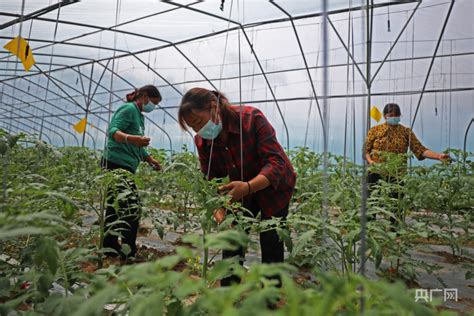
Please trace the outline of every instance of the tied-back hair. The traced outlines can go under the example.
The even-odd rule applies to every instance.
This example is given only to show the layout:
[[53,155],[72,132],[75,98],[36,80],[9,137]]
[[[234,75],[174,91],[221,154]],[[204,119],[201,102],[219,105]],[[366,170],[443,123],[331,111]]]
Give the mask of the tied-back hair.
[[132,92],[126,95],[126,101],[128,102],[132,102],[136,100],[140,97],[145,95],[149,97],[150,98],[157,98],[161,101],[162,97],[158,89],[153,85],[146,85],[138,89],[136,89]]
[[230,104],[226,96],[222,92],[197,87],[191,89],[186,92],[181,101],[178,112],[178,118],[179,124],[183,130],[188,130],[188,127],[184,119],[195,112],[211,111],[211,101],[218,101],[219,111],[223,126],[227,127],[231,119],[238,119],[238,113],[230,108]]
[[401,111],[399,105],[395,103],[389,103],[387,104],[386,104],[383,110],[383,114],[384,116],[390,113],[392,113],[396,115],[397,116],[401,116]]

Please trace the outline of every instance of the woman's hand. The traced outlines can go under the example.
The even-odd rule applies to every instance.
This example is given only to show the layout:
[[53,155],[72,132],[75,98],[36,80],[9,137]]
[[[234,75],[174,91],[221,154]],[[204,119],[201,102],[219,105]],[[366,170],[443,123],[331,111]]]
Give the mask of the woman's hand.
[[149,137],[136,135],[128,135],[127,139],[127,143],[130,143],[135,145],[139,147],[144,147],[149,145],[151,139]]
[[216,210],[215,210],[213,214],[215,222],[216,221],[218,225],[219,224],[225,219],[226,211],[224,208],[220,208]]
[[437,160],[444,161],[448,161],[450,158],[449,154],[441,153],[439,153],[437,157]]
[[149,164],[154,170],[159,171],[162,169],[161,164],[155,159],[151,156],[146,156],[144,160],[149,163]]
[[159,171],[163,170],[162,169],[161,165],[157,160],[153,159],[152,160],[150,163],[150,164],[154,170]]
[[226,193],[226,194],[231,196],[231,202],[239,201],[240,199],[249,194],[250,194],[250,187],[248,183],[249,182],[237,181],[233,181],[229,183],[218,188],[219,192]]
[[441,161],[446,162],[450,161],[450,158],[448,154],[444,153],[440,153],[434,152],[430,150],[427,150],[423,152],[423,156],[426,158],[433,159]]

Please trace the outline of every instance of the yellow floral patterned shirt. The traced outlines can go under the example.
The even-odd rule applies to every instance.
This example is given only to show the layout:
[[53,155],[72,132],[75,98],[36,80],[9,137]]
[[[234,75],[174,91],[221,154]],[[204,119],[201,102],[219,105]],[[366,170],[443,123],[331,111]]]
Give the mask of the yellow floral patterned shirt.
[[409,147],[418,160],[423,160],[424,158],[423,153],[427,150],[417,138],[411,129],[400,124],[392,126],[385,123],[372,127],[368,133],[365,146],[365,154],[370,154],[371,159],[377,162],[382,162],[379,156],[379,152],[388,152],[406,154]]

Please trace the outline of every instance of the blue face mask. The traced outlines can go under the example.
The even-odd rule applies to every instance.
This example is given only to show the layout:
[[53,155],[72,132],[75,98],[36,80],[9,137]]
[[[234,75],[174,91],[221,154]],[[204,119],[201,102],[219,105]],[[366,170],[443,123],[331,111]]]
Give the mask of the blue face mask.
[[156,106],[154,106],[156,105],[150,102],[146,103],[148,104],[144,104],[142,108],[143,108],[143,112],[149,113],[150,112],[154,110]]
[[222,130],[222,123],[220,122],[216,124],[217,123],[212,122],[212,120],[210,120],[196,133],[199,135],[203,138],[205,139],[212,140],[216,138],[220,133]]
[[400,122],[400,117],[387,117],[386,120],[387,124],[392,125],[398,125]]

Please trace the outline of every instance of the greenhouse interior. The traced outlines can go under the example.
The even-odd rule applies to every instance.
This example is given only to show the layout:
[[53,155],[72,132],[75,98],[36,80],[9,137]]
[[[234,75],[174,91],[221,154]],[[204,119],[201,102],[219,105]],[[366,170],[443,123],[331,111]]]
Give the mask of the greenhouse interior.
[[474,0],[174,0],[0,0],[0,148],[2,192],[0,204],[0,315],[470,315],[474,310],[474,126]]

